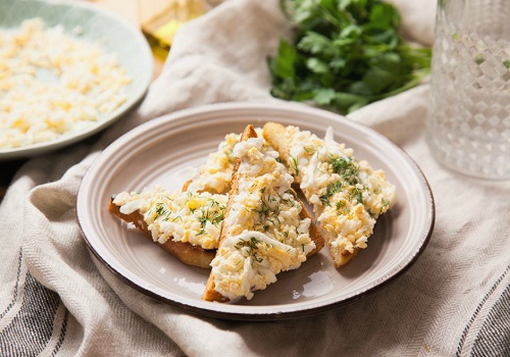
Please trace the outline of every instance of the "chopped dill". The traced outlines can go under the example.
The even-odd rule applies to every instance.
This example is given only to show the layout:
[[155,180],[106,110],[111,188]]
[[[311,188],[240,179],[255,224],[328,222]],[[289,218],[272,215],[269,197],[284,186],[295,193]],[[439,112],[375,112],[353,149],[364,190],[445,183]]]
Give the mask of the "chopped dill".
[[163,220],[169,220],[171,215],[171,213],[165,206],[162,202],[158,202],[157,204],[156,202],[156,207],[155,212],[158,218],[162,217]]
[[382,198],[381,201],[381,206],[382,204],[381,210],[384,210],[388,208],[390,204],[390,202],[384,198]]
[[358,188],[359,187],[355,187],[351,190],[350,194],[352,198],[355,198],[358,203],[363,203],[362,189]]
[[310,155],[314,154],[316,150],[312,147],[314,146],[305,146],[303,147],[306,153]]
[[224,220],[224,214],[225,206],[221,205],[215,200],[211,198],[211,207],[204,208],[203,206],[201,209],[200,215],[197,219],[201,225],[201,229],[197,235],[201,235],[205,233],[205,228],[208,222],[214,225],[218,225],[220,223]]
[[258,207],[253,209],[253,211],[259,214],[260,218],[260,220],[262,220],[268,217],[271,212],[271,210],[265,200],[261,199],[260,204]]
[[347,209],[347,205],[345,200],[339,200],[336,204],[336,206],[337,212],[342,214],[346,214]]
[[258,238],[252,237],[248,240],[241,240],[237,242],[234,246],[236,249],[240,249],[244,247],[248,247],[249,253],[258,263],[262,262],[263,258],[259,257],[256,253],[256,251],[258,248],[257,244],[261,242],[257,239]]
[[220,205],[218,201],[213,198],[209,198],[210,203],[211,201],[211,206],[218,206]]
[[330,205],[330,198],[336,193],[340,191],[342,187],[342,182],[340,181],[336,181],[338,182],[331,183],[327,186],[326,191],[324,194],[322,194],[319,198],[324,205]]
[[347,157],[343,157],[331,156],[329,160],[329,164],[331,165],[333,172],[339,175],[347,182],[352,185],[358,184],[359,180],[358,176],[359,170],[359,164],[351,158]]
[[252,237],[248,240],[242,240],[238,241],[235,245],[235,248],[240,249],[243,247],[247,247],[251,249],[257,249],[257,245],[260,241],[256,238],[254,237]]
[[299,176],[299,172],[298,163],[297,159],[294,157],[290,156],[291,164],[291,166],[294,171],[296,176]]

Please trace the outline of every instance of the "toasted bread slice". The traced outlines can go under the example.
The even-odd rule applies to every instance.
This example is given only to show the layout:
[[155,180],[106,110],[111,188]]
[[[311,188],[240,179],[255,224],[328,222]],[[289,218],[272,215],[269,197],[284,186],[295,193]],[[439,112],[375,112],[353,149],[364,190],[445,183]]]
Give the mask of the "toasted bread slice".
[[[210,263],[215,255],[215,250],[211,249],[204,249],[198,246],[194,246],[190,243],[176,242],[170,239],[164,243],[158,245],[167,252],[174,256],[182,262],[186,264],[203,268],[210,268]],[[130,214],[124,214],[120,212],[120,207],[114,204],[112,197],[108,209],[113,215],[128,223],[132,223],[152,241],[151,233],[148,228],[147,224],[144,220],[143,215],[137,210]]]
[[[224,139],[219,145],[217,150],[209,155],[206,163],[200,167],[199,172],[200,174],[184,183],[181,190],[185,192],[189,190],[193,192],[207,192],[213,194],[223,194],[228,192],[230,188],[230,182],[234,164],[231,161],[230,154],[233,147],[239,140],[240,134],[227,134]],[[204,249],[198,246],[188,243],[176,242],[170,239],[164,243],[159,245],[169,253],[175,256],[184,263],[205,268],[210,268],[209,264],[214,257],[215,253],[215,249]],[[135,223],[135,226],[150,237],[151,233],[143,219],[143,215],[139,212],[134,212],[128,215],[122,214],[119,207],[114,204],[112,200],[109,204],[109,211],[117,217],[126,221]]]
[[235,166],[235,160],[232,155],[233,148],[240,140],[241,134],[230,133],[226,135],[224,139],[218,146],[217,150],[209,154],[205,163],[199,167],[197,174],[185,183],[183,189],[184,191],[199,192],[206,192],[214,194],[225,194],[229,192],[233,173]]
[[295,183],[298,184],[300,183],[299,178],[296,174],[295,170],[290,167],[289,151],[290,149],[288,140],[287,135],[286,127],[280,124],[272,122],[269,122],[264,125],[263,130],[263,134],[264,138],[280,155],[281,160],[291,169],[295,177]]
[[263,136],[278,152],[294,176],[306,198],[312,205],[322,234],[328,245],[330,253],[337,267],[347,264],[362,249],[366,248],[368,238],[372,233],[377,217],[387,211],[394,199],[395,187],[385,180],[384,172],[380,170],[375,171],[364,161],[357,161],[352,155],[352,151],[333,141],[332,132],[323,140],[311,133],[291,126],[286,127],[276,123],[265,123],[263,130]]
[[[219,249],[221,249],[223,244],[228,237],[230,228],[228,224],[229,217],[232,213],[232,208],[234,199],[239,193],[240,182],[239,171],[241,160],[237,158],[236,160],[231,189],[229,193],[229,201],[225,213],[225,219],[220,236]],[[205,291],[203,295],[203,299],[208,301],[227,302],[231,300],[216,290],[215,278],[212,271],[207,282]],[[324,242],[318,230],[311,222],[308,231],[309,237],[313,243],[313,247],[305,256],[311,256],[320,250],[324,246]],[[305,206],[299,199],[294,191],[290,189],[295,199],[301,207],[299,214],[300,219],[303,220],[307,218],[311,221],[310,215]],[[257,138],[257,134],[252,125],[246,127],[240,141],[245,141],[251,138]],[[246,243],[246,241],[239,240],[238,242]],[[302,246],[304,253],[304,245]]]

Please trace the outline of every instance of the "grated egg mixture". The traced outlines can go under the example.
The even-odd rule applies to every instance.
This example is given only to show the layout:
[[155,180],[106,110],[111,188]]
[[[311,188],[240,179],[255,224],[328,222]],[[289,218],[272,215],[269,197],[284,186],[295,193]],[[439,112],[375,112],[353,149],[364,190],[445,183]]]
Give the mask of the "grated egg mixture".
[[309,230],[311,222],[309,218],[301,219],[300,214],[302,207],[291,188],[293,178],[278,160],[278,153],[266,145],[262,138],[252,138],[234,145],[233,156],[241,159],[238,171],[238,190],[231,198],[229,212],[224,222],[225,238],[221,243],[216,255],[211,264],[216,291],[233,301],[241,297],[252,298],[254,290],[259,290],[276,281],[276,276],[279,272],[298,268],[306,259],[307,254],[316,247],[309,234]]
[[224,195],[217,194],[182,192],[171,193],[157,185],[154,189],[146,190],[141,193],[131,192],[122,192],[115,196],[113,203],[120,207],[120,212],[124,214],[130,214],[138,210],[142,214],[154,241],[162,244],[171,239],[177,242],[189,243],[207,249],[216,249],[218,245],[221,225],[223,221],[228,198]]
[[65,33],[62,25],[48,28],[41,19],[35,18],[23,22],[18,29],[0,31],[0,149],[15,148],[54,140],[67,133],[76,132],[89,127],[103,115],[110,113],[126,101],[124,90],[130,79],[113,54],[107,54],[97,45],[77,38]]
[[188,188],[189,191],[196,192],[227,193],[230,189],[231,182],[236,160],[233,156],[233,147],[239,142],[241,135],[232,133],[226,135],[224,140],[220,143],[216,152],[209,154],[206,163],[200,167],[197,174],[192,179],[191,183]]
[[289,158],[291,169],[307,199],[313,206],[324,237],[327,242],[331,254],[337,266],[347,263],[359,250],[367,247],[367,239],[372,234],[376,219],[390,208],[395,196],[395,187],[387,181],[383,170],[373,170],[366,161],[357,161],[353,156],[353,150],[346,147],[334,141],[331,128],[329,128],[324,141],[308,131],[300,131],[298,127],[288,126],[286,130],[286,139],[289,144]]

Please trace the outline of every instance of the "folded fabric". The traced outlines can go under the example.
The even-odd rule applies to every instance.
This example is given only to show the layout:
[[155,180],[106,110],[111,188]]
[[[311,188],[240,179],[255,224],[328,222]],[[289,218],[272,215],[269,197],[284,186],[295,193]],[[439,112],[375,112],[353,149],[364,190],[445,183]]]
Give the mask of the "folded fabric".
[[[288,34],[289,25],[278,8],[278,1],[234,0],[225,3],[206,15],[184,26],[177,36],[165,68],[138,109],[108,130],[99,138],[29,161],[18,173],[0,207],[0,284],[0,355],[128,356],[135,355],[243,356],[376,355],[451,355],[476,345],[477,323],[468,325],[481,301],[497,282],[508,285],[508,279],[502,277],[509,263],[510,239],[510,206],[505,198],[510,188],[509,183],[480,181],[460,176],[445,169],[432,158],[424,139],[428,88],[424,85],[392,98],[374,103],[351,114],[348,118],[374,128],[405,149],[419,164],[428,178],[436,198],[437,212],[436,228],[425,252],[408,271],[388,286],[349,305],[312,317],[291,321],[259,323],[221,321],[197,316],[147,297],[117,279],[88,252],[77,225],[75,203],[81,178],[103,148],[127,130],[148,120],[180,109],[209,103],[231,101],[271,101],[266,56],[275,52],[280,37]],[[430,44],[433,25],[433,0],[393,0],[402,8],[404,31],[411,39]],[[491,294],[494,301],[504,294],[504,285]]]

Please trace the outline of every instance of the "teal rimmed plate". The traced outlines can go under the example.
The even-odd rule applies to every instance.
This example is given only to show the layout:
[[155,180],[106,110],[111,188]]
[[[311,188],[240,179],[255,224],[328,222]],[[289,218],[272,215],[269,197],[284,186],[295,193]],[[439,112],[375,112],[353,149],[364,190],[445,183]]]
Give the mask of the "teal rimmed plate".
[[0,5],[0,29],[12,29],[20,26],[24,20],[32,18],[40,18],[49,26],[54,26],[60,24],[70,33],[77,26],[82,30],[79,37],[92,42],[98,42],[107,53],[114,53],[132,81],[125,89],[127,100],[117,109],[105,116],[101,117],[91,125],[80,131],[64,134],[55,140],[16,148],[0,149],[0,160],[4,160],[35,156],[50,151],[60,148],[83,139],[103,129],[118,119],[138,102],[146,92],[153,75],[153,57],[146,40],[138,29],[123,19],[93,5],[81,2],[30,0],[21,0],[11,1],[1,0]]

